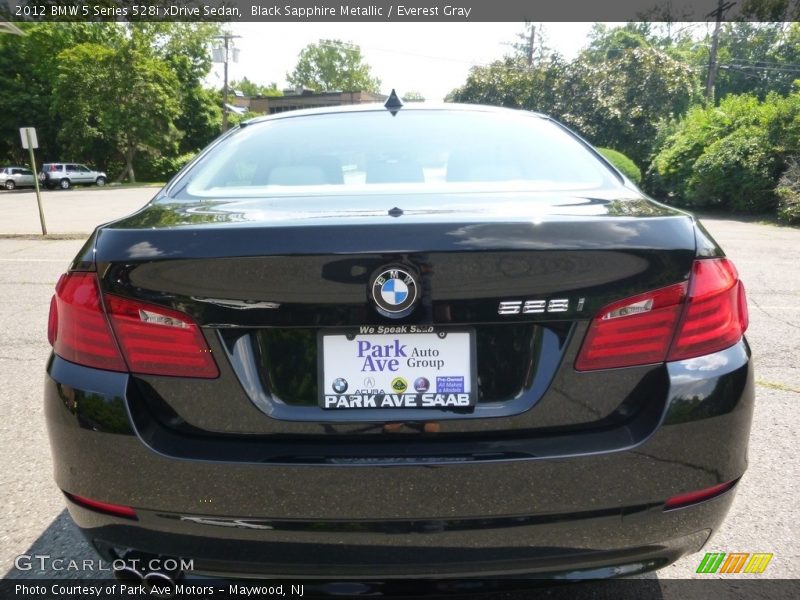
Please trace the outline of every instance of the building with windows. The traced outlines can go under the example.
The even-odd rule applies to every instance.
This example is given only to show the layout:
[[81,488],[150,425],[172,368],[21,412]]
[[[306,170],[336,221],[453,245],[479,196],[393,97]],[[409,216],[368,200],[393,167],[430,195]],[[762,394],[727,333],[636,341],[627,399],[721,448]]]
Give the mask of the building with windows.
[[360,91],[348,92],[334,91],[330,92],[316,93],[308,89],[286,89],[283,96],[271,97],[264,97],[260,96],[254,97],[237,96],[231,99],[233,105],[254,113],[265,114],[273,114],[293,110],[367,103],[386,102],[386,95]]

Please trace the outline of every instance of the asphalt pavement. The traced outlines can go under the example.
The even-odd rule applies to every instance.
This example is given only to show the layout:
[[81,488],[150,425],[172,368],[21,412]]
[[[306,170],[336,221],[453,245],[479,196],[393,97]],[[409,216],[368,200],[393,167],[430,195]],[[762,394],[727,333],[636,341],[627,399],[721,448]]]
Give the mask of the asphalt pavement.
[[[46,335],[48,307],[55,283],[94,226],[138,209],[154,195],[157,188],[107,188],[44,192],[46,215],[52,231],[70,239],[39,239],[35,195],[30,192],[0,192],[0,320],[0,456],[4,457],[0,477],[0,574],[13,578],[82,578],[94,575],[78,570],[48,570],[15,568],[16,556],[42,554],[78,561],[95,556],[64,510],[64,500],[52,481],[52,466],[41,401],[45,364],[49,351]],[[756,363],[757,399],[749,455],[750,464],[724,526],[704,550],[710,552],[767,552],[775,555],[761,578],[800,578],[800,551],[795,541],[800,539],[800,488],[800,461],[796,434],[800,429],[800,366],[797,357],[800,352],[800,229],[730,219],[706,218],[703,223],[736,263],[747,289],[750,311],[750,327],[747,333]],[[703,553],[689,556],[645,579],[656,583],[654,597],[687,597],[687,590],[674,580],[711,577],[695,573]],[[741,574],[712,577],[727,580],[726,589],[733,594],[755,576]],[[585,595],[576,588],[568,592],[571,598],[605,597],[602,587],[589,587]]]
[[[86,235],[96,226],[133,212],[148,202],[159,190],[160,186],[133,187],[103,186],[82,186],[64,190],[42,190],[41,195],[47,233],[61,236],[68,235]],[[22,235],[27,234],[36,235],[42,233],[35,191],[31,188],[21,188],[13,191],[0,190],[0,235]]]

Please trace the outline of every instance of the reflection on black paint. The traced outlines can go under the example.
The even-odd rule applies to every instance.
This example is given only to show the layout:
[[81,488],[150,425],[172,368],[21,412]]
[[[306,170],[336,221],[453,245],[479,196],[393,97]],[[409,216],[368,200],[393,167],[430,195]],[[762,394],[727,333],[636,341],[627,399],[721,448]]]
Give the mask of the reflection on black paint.
[[112,397],[100,394],[79,390],[67,385],[59,384],[58,389],[59,395],[67,409],[77,417],[80,427],[110,433],[128,434],[132,433],[123,398],[119,397]]

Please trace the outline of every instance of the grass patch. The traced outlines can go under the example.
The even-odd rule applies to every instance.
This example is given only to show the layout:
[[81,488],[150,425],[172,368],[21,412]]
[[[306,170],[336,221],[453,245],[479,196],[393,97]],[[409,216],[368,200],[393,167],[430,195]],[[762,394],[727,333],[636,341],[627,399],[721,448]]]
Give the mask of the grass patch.
[[167,182],[138,182],[134,183],[126,182],[124,183],[108,183],[107,186],[117,188],[121,187],[124,188],[153,187],[163,187]]
[[88,238],[90,234],[86,233],[58,233],[45,235],[37,234],[6,234],[0,233],[0,239],[32,240],[84,240]]
[[800,390],[783,384],[757,379],[756,381],[756,385],[772,389],[783,391],[787,391],[800,394]]

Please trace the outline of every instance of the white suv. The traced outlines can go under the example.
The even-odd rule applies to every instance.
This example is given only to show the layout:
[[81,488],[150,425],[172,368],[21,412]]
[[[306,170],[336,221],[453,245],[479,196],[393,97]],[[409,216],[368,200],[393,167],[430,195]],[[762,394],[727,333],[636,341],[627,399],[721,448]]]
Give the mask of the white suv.
[[34,187],[35,183],[33,172],[29,168],[14,166],[0,167],[0,185],[9,191],[19,187]]
[[105,172],[95,171],[90,169],[84,165],[73,163],[44,163],[39,174],[39,179],[48,189],[52,189],[56,187],[63,189],[68,189],[75,184],[95,184],[99,186],[104,186],[107,180],[107,176]]

